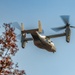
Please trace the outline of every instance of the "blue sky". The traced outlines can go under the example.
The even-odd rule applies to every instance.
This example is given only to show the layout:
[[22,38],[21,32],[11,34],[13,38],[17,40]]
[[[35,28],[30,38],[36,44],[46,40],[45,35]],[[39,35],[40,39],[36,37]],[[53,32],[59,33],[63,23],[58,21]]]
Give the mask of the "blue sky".
[[[75,26],[75,8],[74,10],[75,5],[75,1],[73,0],[0,0],[0,25],[4,24],[2,23],[18,22],[20,25],[20,23],[24,23],[25,25],[25,29],[35,28],[38,27],[38,20],[41,20],[44,32],[43,36],[44,35],[56,34],[57,33],[51,30],[52,27],[56,27],[64,25],[63,21],[61,20],[60,15],[70,15],[70,23]],[[45,50],[40,49],[35,46],[34,47],[33,41],[26,44],[26,48],[24,49],[22,49],[20,45],[20,41],[17,42],[18,46],[19,46],[19,50],[15,57],[14,58],[14,63],[19,62],[19,68],[21,69],[25,69],[27,75],[75,75],[75,43],[75,31],[73,28],[72,30],[71,39],[70,43],[66,43],[65,38],[65,37],[58,38],[52,39],[51,39],[54,43],[56,47],[56,53],[54,53],[54,54]],[[20,31],[16,29],[15,31],[18,35],[20,32]],[[64,30],[59,32],[58,33],[64,32]],[[2,28],[1,31],[3,32]]]

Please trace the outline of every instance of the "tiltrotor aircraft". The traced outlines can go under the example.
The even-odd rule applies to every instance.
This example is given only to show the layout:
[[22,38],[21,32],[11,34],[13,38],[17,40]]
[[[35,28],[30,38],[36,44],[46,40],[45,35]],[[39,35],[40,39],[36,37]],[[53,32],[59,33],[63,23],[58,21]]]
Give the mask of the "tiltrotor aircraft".
[[[41,23],[42,22],[38,21],[38,28],[36,29],[25,30],[24,28],[24,24],[22,22],[20,27],[19,24],[13,24],[11,25],[21,30],[21,34],[17,35],[22,37],[19,39],[21,40],[21,44],[22,48],[25,48],[27,42],[29,41],[33,41],[35,46],[40,47],[38,48],[44,49],[50,52],[54,52],[52,53],[56,52],[56,49],[54,44],[51,40],[50,38],[54,38],[59,37],[66,36],[66,41],[69,42],[70,40],[70,36],[71,32],[70,27],[73,28],[75,28],[74,26],[70,26],[69,21],[69,16],[64,15],[66,16],[61,16],[62,19],[66,25],[62,27],[55,28],[51,28],[55,31],[58,31],[64,29],[65,29],[65,32],[60,34],[51,35],[45,36],[41,35],[41,34],[43,30],[42,29]],[[26,34],[31,34],[32,38],[26,38]]]

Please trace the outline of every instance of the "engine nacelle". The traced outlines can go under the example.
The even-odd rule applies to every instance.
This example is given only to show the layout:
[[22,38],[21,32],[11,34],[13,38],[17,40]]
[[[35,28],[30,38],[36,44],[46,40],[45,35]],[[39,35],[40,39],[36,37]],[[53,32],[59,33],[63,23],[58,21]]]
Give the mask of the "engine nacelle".
[[70,28],[66,28],[65,33],[66,31],[66,40],[69,44],[70,41],[70,38],[71,32]]
[[21,24],[21,40],[22,48],[26,48],[25,47],[27,41],[25,41],[26,35],[26,34],[27,33],[23,32],[22,31],[24,31],[24,24],[22,22]]

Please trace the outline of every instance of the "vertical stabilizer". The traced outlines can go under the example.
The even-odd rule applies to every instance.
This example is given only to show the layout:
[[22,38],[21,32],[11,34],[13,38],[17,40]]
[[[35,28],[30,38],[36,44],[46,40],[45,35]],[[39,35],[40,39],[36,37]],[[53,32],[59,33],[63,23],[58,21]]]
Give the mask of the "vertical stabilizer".
[[38,22],[38,30],[41,34],[42,32],[42,26],[40,20]]
[[21,31],[24,31],[24,25],[25,24],[21,23]]

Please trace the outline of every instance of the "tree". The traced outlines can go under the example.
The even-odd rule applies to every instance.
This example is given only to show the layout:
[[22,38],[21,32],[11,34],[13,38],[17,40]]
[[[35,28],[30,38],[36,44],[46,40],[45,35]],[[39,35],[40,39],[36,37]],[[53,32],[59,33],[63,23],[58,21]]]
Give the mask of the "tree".
[[16,34],[14,32],[15,28],[12,28],[10,24],[6,24],[4,23],[3,27],[5,28],[5,32],[1,33],[3,34],[0,38],[0,75],[26,75],[25,71],[23,70],[19,70],[18,67],[18,63],[16,64],[13,63],[12,56],[16,56],[15,55],[19,49],[18,48],[17,44],[15,43],[17,42],[16,38]]

